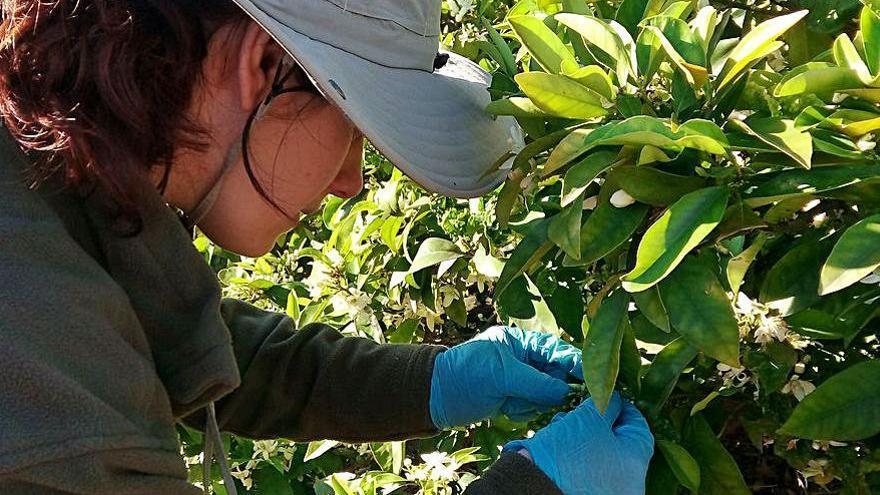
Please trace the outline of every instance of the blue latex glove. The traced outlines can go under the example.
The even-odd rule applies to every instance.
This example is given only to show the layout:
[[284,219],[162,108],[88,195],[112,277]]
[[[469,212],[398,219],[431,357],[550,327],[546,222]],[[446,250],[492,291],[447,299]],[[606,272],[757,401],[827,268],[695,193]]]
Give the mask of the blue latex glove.
[[526,331],[517,328],[493,327],[472,340],[452,348],[437,356],[431,382],[430,411],[433,422],[440,429],[471,424],[494,416],[501,412],[516,420],[524,420],[538,412],[563,404],[570,389],[565,380],[569,375],[583,381],[582,363],[580,350],[549,334]]
[[615,393],[603,417],[590,399],[571,412],[557,415],[550,424],[529,439],[511,442],[504,447],[504,451],[518,451],[525,449],[538,467],[553,480],[565,495],[641,495],[645,493],[645,480],[649,462],[653,453],[653,437],[644,417],[631,402],[622,399]]

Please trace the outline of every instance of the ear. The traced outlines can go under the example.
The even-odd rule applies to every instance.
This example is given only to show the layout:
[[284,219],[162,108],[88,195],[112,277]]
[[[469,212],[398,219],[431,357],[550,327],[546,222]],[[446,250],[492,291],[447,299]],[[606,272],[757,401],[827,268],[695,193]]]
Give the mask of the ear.
[[240,104],[243,111],[250,112],[269,94],[276,73],[277,67],[283,56],[283,51],[269,34],[264,31],[256,22],[249,22],[243,35],[239,47],[237,75],[239,87]]

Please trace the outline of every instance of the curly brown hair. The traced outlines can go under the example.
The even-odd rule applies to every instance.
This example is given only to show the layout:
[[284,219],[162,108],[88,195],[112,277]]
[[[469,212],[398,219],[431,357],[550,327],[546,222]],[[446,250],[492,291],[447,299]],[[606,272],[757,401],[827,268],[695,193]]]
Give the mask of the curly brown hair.
[[33,160],[31,181],[35,185],[52,176],[60,175],[69,188],[101,186],[107,190],[122,212],[137,215],[131,180],[155,167],[165,167],[162,188],[167,181],[172,159],[179,147],[201,148],[206,145],[204,131],[186,115],[213,32],[228,23],[247,20],[245,13],[230,0],[0,0],[0,110],[5,126]]

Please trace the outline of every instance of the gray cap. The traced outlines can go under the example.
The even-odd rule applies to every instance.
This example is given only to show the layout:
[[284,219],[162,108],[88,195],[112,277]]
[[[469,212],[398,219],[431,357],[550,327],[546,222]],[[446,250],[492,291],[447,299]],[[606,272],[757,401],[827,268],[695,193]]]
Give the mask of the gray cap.
[[486,89],[492,78],[483,69],[465,58],[452,53],[443,53],[439,60],[449,59],[442,67],[435,69],[438,60],[441,0],[233,0],[281,44],[305,71],[325,97],[337,105],[380,151],[407,175],[427,189],[456,197],[473,197],[489,192],[501,183],[509,172],[510,160],[497,169],[497,163],[506,153],[518,151],[522,146],[522,134],[514,119],[507,117],[494,118],[483,111],[490,99]]

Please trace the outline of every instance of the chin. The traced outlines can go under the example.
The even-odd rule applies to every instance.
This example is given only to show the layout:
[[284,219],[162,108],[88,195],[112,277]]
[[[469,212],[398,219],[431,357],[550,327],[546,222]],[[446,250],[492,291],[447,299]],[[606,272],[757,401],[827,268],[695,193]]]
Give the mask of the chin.
[[260,257],[270,252],[274,246],[277,237],[265,236],[251,236],[247,237],[236,234],[230,234],[226,232],[214,232],[207,228],[202,228],[202,232],[215,244],[224,250],[232,252],[241,256],[255,258]]

